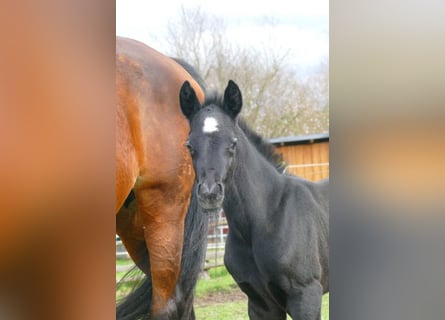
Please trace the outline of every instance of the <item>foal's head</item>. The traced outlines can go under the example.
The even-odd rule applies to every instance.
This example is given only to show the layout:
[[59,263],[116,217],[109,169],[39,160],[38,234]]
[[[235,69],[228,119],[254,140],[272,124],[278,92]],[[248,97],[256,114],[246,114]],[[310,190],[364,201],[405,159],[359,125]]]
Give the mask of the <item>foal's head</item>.
[[205,209],[216,209],[221,208],[224,197],[224,188],[229,173],[230,173],[237,146],[236,125],[236,118],[241,110],[242,104],[242,98],[240,90],[236,84],[230,80],[225,90],[223,99],[206,102],[201,106],[193,89],[187,81],[182,86],[180,92],[180,103],[182,111],[190,123],[190,133],[187,145],[191,155],[196,175],[198,186],[198,200],[201,207]]

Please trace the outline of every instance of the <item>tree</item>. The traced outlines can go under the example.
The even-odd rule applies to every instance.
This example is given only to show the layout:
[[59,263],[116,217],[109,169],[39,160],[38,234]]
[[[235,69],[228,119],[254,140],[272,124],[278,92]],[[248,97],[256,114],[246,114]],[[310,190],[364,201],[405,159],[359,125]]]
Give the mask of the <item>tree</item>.
[[305,80],[298,78],[296,72],[289,65],[289,52],[265,46],[262,50],[237,46],[229,41],[226,36],[226,25],[223,19],[205,12],[199,7],[191,9],[182,8],[178,20],[168,23],[166,41],[169,48],[169,54],[183,59],[195,66],[209,87],[220,91],[224,89],[229,79],[234,80],[240,87],[242,91],[244,104],[242,114],[243,118],[251,125],[254,130],[269,138],[273,137],[327,132],[329,124],[328,77],[328,68],[327,63],[323,63],[317,72],[311,75]]

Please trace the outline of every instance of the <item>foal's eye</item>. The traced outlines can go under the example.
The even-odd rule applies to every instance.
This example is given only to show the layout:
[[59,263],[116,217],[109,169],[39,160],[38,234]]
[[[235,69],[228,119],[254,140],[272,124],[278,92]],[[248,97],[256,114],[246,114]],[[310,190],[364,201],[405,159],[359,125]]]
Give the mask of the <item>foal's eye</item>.
[[228,151],[232,154],[234,153],[236,148],[237,142],[237,138],[233,138],[230,146],[228,149]]
[[189,140],[187,140],[185,145],[189,150],[190,154],[192,155],[194,154],[194,150],[192,146],[193,145],[191,145]]

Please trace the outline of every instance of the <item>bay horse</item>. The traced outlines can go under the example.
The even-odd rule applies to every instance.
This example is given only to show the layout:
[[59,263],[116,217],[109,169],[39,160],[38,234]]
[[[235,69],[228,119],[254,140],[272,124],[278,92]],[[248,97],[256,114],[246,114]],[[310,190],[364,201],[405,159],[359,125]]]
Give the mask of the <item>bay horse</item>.
[[[206,241],[206,217],[199,212],[199,208],[191,197],[195,178],[190,156],[185,145],[189,129],[188,121],[181,113],[178,96],[180,87],[184,81],[189,81],[200,101],[204,100],[203,82],[189,64],[168,57],[140,42],[131,39],[116,37],[116,80],[117,102],[116,133],[116,230],[133,261],[145,273],[146,278],[141,286],[117,306],[117,319],[137,319],[141,318],[160,319],[193,319],[193,290],[201,265],[202,256]],[[187,235],[184,243],[184,227]],[[186,275],[182,273],[194,271]]]
[[197,181],[197,193],[199,205],[207,211],[223,207],[229,226],[224,261],[229,272],[248,297],[248,313],[250,319],[285,319],[287,313],[294,319],[311,320],[320,319],[322,295],[328,291],[328,258],[329,254],[328,235],[328,180],[316,183],[282,173],[282,163],[271,145],[250,129],[238,116],[242,107],[242,94],[237,84],[230,80],[222,96],[208,96],[202,105],[192,87],[186,80],[180,91],[180,102],[182,111],[189,121],[191,127],[187,145],[190,151]]

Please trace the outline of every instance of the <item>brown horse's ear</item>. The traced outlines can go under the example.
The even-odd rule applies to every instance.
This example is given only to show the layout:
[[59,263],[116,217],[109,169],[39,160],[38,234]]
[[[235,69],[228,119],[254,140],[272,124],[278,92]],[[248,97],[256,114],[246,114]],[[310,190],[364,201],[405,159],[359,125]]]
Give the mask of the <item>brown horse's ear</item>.
[[240,90],[238,86],[234,81],[230,80],[229,80],[228,84],[225,90],[224,95],[223,108],[234,120],[241,110],[242,106],[242,95]]
[[199,110],[200,106],[198,99],[194,90],[188,81],[185,81],[182,86],[179,94],[180,106],[183,113],[187,118],[187,119],[191,120],[192,116]]

